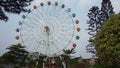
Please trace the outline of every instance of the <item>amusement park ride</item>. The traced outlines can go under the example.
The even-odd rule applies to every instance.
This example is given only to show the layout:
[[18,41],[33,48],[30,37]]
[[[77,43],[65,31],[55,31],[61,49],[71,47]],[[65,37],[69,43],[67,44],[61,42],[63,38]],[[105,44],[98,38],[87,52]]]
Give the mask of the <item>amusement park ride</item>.
[[[30,53],[34,53],[33,55],[36,60],[37,58],[36,56],[42,55],[46,56],[45,61],[46,63],[43,64],[43,68],[47,67],[48,68],[58,68],[59,64],[58,61],[62,60],[61,54],[63,54],[63,50],[69,46],[72,45],[73,49],[74,48],[77,46],[75,42],[75,40],[79,40],[81,38],[77,35],[76,37],[75,34],[76,32],[80,32],[80,28],[76,25],[79,25],[79,20],[75,20],[76,14],[71,12],[71,10],[70,8],[66,9],[64,4],[60,5],[56,1],[53,5],[50,1],[46,3],[48,4],[40,3],[40,5],[38,6],[34,5],[32,10],[30,9],[26,10],[27,14],[22,16],[23,20],[24,21],[19,21],[19,23],[20,27],[15,30],[20,34],[16,36],[17,41],[18,40],[21,39],[21,43],[25,46],[26,46],[26,48]],[[63,67],[61,68],[66,68],[65,64],[66,63],[62,62]],[[73,41],[74,37],[75,39],[73,43]],[[32,57],[31,59],[33,59]]]

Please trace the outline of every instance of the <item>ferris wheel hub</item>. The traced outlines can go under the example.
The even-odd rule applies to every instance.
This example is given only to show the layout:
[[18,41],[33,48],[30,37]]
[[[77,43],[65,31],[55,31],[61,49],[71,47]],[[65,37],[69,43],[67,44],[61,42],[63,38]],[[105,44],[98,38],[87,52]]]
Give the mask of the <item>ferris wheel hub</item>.
[[46,26],[43,28],[47,31],[45,32],[49,32],[50,30],[51,29],[47,26]]

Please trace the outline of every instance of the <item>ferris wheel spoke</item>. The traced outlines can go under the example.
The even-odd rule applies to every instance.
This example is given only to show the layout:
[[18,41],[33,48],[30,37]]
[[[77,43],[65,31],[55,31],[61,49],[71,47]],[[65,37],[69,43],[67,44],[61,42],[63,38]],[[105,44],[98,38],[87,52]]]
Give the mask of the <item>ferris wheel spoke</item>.
[[[42,10],[41,11],[38,9],[37,8],[37,12],[39,16],[38,16],[40,19],[45,21],[44,17],[44,13],[42,13],[43,10],[44,12],[43,8],[41,8]],[[43,21],[43,23],[44,23],[44,22]]]
[[[34,46],[30,44],[32,44],[33,43],[28,41],[28,39],[25,43],[24,41],[24,45],[26,46],[28,47],[26,47],[28,51],[31,51],[32,48],[33,50]],[[27,45],[28,44],[30,45]]]
[[[63,48],[64,47],[59,45],[65,45],[61,43],[63,43],[63,41],[59,40],[60,39],[55,36],[51,35],[51,38],[49,39],[53,39],[54,43],[55,42],[57,42],[53,44],[59,48]],[[54,40],[55,40],[56,41],[54,41]]]
[[57,30],[59,31],[55,31],[52,33],[56,34],[54,33],[58,33],[62,36],[66,35],[72,37],[70,36],[74,34],[74,30],[71,31],[71,30],[63,28],[59,29]]
[[59,40],[59,44],[60,42],[61,44],[66,46],[66,44],[67,40],[63,37],[59,36],[61,35],[56,35],[53,37],[55,37],[58,42]]
[[25,24],[23,23],[25,25],[21,26],[23,28],[20,30],[31,30],[36,28],[38,27],[33,27],[36,25],[34,24],[35,25],[30,25],[30,22],[26,22]]
[[[66,26],[70,25],[71,24],[69,23],[74,21],[69,18],[68,17],[66,21],[66,18],[62,17],[60,18],[59,16],[58,19],[55,20],[58,21],[59,20],[61,24],[67,24],[64,26]],[[72,26],[73,28],[73,25]]]
[[56,15],[54,6],[50,6],[50,16],[53,17]]
[[[59,18],[59,21],[64,20],[63,16],[64,18],[63,14],[64,15],[60,10],[58,14],[58,10],[57,12],[54,8],[53,10],[54,10],[53,17],[56,17],[57,21]],[[55,12],[57,14],[54,15]],[[62,14],[62,15],[61,16],[61,14]],[[65,19],[66,19],[66,18],[65,17]]]
[[[62,25],[64,26],[60,26],[63,27],[58,29],[61,31],[66,31],[68,33],[71,31],[72,34],[73,32],[74,31],[72,27],[70,25],[66,26]],[[67,27],[71,27],[72,28],[65,28]]]
[[[33,20],[37,21],[35,22],[41,24],[41,26],[44,26],[45,22],[46,22],[45,17],[43,14],[45,13],[41,13],[41,10],[40,12],[37,8],[36,13],[35,12],[33,13],[36,17],[35,18],[37,17],[38,18]],[[33,17],[32,14],[31,16]]]
[[[40,23],[41,24],[45,22],[43,20],[44,18],[43,14],[41,13],[40,15],[40,12],[37,8],[36,13],[35,12],[33,13],[37,18],[38,19],[37,22],[38,20],[37,24],[38,23],[40,22],[39,21],[43,21],[43,22]],[[31,14],[31,16],[32,16],[32,15]]]
[[[39,47],[36,48],[37,52],[39,52],[43,53],[43,51],[46,55],[45,51],[46,52],[45,50],[42,50],[46,48],[46,44],[41,43],[41,40],[39,43],[38,41],[36,45]],[[37,40],[36,39],[36,41],[37,41]]]
[[60,47],[61,43],[57,41],[56,41],[57,42],[52,45],[51,43],[51,45],[53,49],[53,50],[60,51],[62,47],[63,48],[61,45]]
[[28,22],[24,23],[23,21],[24,26],[21,26],[22,28],[25,27],[23,28],[28,27],[33,27],[33,25],[30,25]]
[[49,12],[50,6],[49,6],[47,7],[46,8],[46,17],[47,15],[46,20],[48,24],[49,22]]
[[[35,52],[42,52],[40,51],[43,47],[41,45],[37,44],[35,45],[36,49],[35,47]],[[41,47],[42,47],[42,48],[41,49]],[[40,50],[39,51],[39,49],[40,49]]]
[[[69,35],[69,34],[60,34],[60,36],[63,35],[63,38],[66,38],[63,40],[69,41],[66,39],[68,39],[72,38],[73,34]],[[70,38],[70,36],[71,36],[71,37]]]
[[49,15],[50,17],[54,17],[55,14],[53,10],[54,10],[53,6],[50,6],[49,9]]
[[56,32],[57,33],[59,33],[57,35],[62,35],[59,37],[67,35],[71,37],[72,34],[73,36],[73,31],[63,30],[65,29],[61,30],[58,29],[58,32],[57,30],[52,33],[56,36]]
[[[30,23],[34,25],[39,25],[43,26],[42,21],[38,19],[35,19],[32,17],[33,18],[29,17],[27,19],[28,23]],[[35,20],[32,20],[33,19]]]
[[[63,41],[69,42],[67,41],[69,40],[65,37],[67,36],[59,37],[62,35],[58,35],[58,38],[62,40]],[[64,42],[64,43],[65,43],[66,42]]]
[[[42,9],[43,11],[41,11],[41,16],[42,16],[42,18],[44,20],[44,23],[47,23],[47,18],[48,16],[47,16],[47,13],[45,12],[45,10],[47,11],[47,7],[45,5],[44,8],[42,7]],[[46,9],[45,9],[46,8]],[[43,11],[44,11],[44,12]]]
[[56,52],[62,51],[63,48],[65,48],[61,46],[64,44],[55,43],[57,44],[53,45],[54,50],[56,50]]
[[41,16],[39,11],[37,9],[36,11],[31,13],[31,16],[35,16],[37,18],[41,19]]
[[[35,43],[35,41],[31,39],[29,39],[33,41],[32,42],[26,41],[27,43],[26,44],[34,44],[34,47],[33,45],[27,46],[30,48],[28,50],[35,52],[39,52],[38,48],[41,47],[39,45]],[[29,42],[30,43],[28,43],[28,42]]]

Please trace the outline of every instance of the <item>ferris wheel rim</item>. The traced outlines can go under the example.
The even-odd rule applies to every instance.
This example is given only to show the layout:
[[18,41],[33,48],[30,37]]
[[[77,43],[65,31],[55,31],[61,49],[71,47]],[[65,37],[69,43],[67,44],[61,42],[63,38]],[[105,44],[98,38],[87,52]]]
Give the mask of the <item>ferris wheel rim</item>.
[[[69,45],[70,41],[71,42],[74,35],[75,28],[74,21],[70,13],[68,12],[65,13],[69,13],[68,14],[72,20],[73,26],[74,26],[73,29],[74,29],[73,32],[71,39],[70,39],[64,48],[57,52],[55,53],[59,53],[60,52]],[[21,28],[22,30],[22,26],[21,24],[20,32],[20,36],[23,43],[22,43],[25,47],[26,45],[24,42],[22,35]],[[67,10],[63,8],[64,11],[68,11]],[[29,14],[29,13],[25,16],[27,17]],[[59,8],[61,7],[59,6],[58,6]],[[31,10],[34,11],[34,10],[35,9]],[[24,18],[23,22],[25,20]],[[39,7],[41,7],[40,5]],[[47,5],[46,4],[46,6],[47,6]],[[57,6],[56,5],[56,7],[57,7]]]

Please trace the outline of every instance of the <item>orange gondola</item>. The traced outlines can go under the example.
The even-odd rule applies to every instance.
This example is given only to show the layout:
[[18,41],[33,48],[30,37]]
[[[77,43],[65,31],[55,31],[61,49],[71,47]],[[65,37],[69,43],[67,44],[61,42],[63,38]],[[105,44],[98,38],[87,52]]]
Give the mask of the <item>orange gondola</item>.
[[80,32],[80,28],[77,28],[77,31]]
[[15,39],[18,40],[19,40],[19,36],[16,36]]

